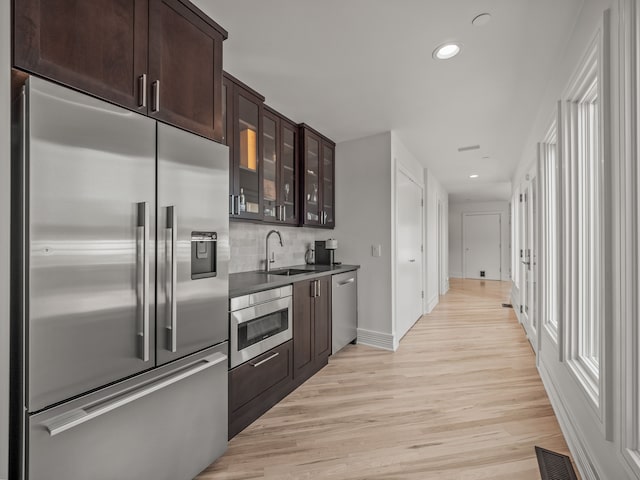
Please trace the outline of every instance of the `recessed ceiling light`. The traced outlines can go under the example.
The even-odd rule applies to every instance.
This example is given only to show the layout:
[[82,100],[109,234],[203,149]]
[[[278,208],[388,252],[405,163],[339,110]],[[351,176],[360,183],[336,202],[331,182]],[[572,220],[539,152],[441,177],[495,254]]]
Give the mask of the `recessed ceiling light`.
[[484,13],[477,15],[472,21],[472,25],[477,26],[483,26],[487,24],[491,21],[491,15],[488,13]]
[[479,175],[477,174],[473,174],[468,177],[474,179],[479,177]]
[[433,52],[433,58],[439,60],[446,60],[452,58],[458,54],[461,50],[462,44],[455,42],[449,42],[438,46]]

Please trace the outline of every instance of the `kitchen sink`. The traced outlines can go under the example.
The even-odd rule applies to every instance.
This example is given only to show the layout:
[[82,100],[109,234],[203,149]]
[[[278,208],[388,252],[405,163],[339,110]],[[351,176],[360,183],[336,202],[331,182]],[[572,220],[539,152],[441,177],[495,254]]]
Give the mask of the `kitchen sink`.
[[311,271],[307,270],[297,269],[286,268],[284,269],[272,270],[266,273],[273,275],[290,276],[308,273]]

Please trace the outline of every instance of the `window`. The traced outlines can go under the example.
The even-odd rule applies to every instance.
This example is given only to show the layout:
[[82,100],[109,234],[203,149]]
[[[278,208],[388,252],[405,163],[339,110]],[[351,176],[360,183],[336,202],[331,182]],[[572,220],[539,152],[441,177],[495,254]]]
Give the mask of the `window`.
[[544,288],[543,297],[543,326],[553,341],[558,345],[558,294],[559,282],[558,259],[559,237],[558,210],[558,171],[557,121],[553,120],[543,143],[539,144],[539,158],[543,192],[543,229],[542,238],[544,254],[542,259],[544,263],[542,271]]
[[572,371],[596,407],[600,407],[601,357],[603,340],[604,294],[605,283],[603,283],[605,250],[604,223],[604,162],[602,144],[599,68],[600,42],[598,37],[589,50],[569,89],[561,108],[561,116],[563,124],[563,200],[563,293],[564,303],[563,308],[566,357]]

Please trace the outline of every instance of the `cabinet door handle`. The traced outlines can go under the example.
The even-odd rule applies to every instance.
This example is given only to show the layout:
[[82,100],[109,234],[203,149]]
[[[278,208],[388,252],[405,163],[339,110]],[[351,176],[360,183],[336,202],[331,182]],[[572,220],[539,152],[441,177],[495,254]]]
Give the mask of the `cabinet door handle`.
[[152,83],[153,102],[152,109],[153,112],[159,112],[160,110],[160,81],[158,80]]
[[139,98],[138,107],[147,107],[147,76],[148,75],[144,74],[139,77],[138,81],[139,85]]
[[316,285],[315,281],[312,281],[310,284],[310,296],[313,298],[315,298],[316,294]]
[[234,213],[234,206],[235,200],[234,195],[229,195],[229,215],[233,215]]
[[250,363],[254,368],[259,366],[271,360],[279,355],[279,352],[276,352],[274,353],[268,357],[258,362],[254,363]]
[[319,280],[316,280],[316,297],[320,297],[321,295],[321,291],[320,287]]

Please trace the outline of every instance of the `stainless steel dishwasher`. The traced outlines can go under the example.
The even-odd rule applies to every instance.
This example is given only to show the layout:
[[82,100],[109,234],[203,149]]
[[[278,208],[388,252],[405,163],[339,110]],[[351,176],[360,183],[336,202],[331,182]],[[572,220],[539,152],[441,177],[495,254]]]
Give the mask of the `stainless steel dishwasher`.
[[348,272],[332,276],[332,354],[334,354],[348,344],[356,339],[357,335],[357,270]]

